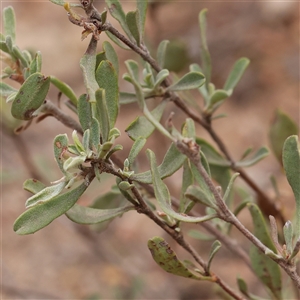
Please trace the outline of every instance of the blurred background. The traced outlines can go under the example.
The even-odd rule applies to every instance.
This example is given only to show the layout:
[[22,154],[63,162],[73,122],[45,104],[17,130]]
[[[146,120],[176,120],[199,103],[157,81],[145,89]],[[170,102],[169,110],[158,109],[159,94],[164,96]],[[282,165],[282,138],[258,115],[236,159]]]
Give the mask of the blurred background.
[[[112,222],[105,231],[98,231],[88,226],[75,225],[64,216],[57,219],[46,228],[31,236],[17,236],[13,231],[13,222],[25,209],[24,205],[29,194],[21,189],[24,181],[33,176],[48,184],[62,176],[54,161],[52,141],[57,134],[72,132],[53,118],[47,118],[39,124],[34,124],[19,135],[15,135],[12,130],[21,124],[10,120],[6,104],[2,104],[1,154],[2,158],[1,198],[2,202],[2,299],[214,299],[215,288],[212,284],[193,281],[166,273],[155,264],[147,247],[147,240],[156,235],[165,237],[181,259],[192,259],[183,251],[153,223],[143,216],[131,211]],[[198,15],[201,9],[208,8],[208,24],[207,28],[208,44],[212,56],[213,72],[212,80],[218,88],[222,87],[233,64],[239,57],[249,57],[251,63],[234,93],[218,112],[227,114],[228,118],[215,121],[214,128],[223,139],[235,159],[239,159],[247,147],[269,146],[268,132],[276,110],[280,109],[290,116],[299,125],[299,3],[288,1],[275,2],[171,1],[151,1],[148,11],[146,27],[146,42],[153,55],[160,40],[167,39],[172,42],[172,53],[175,57],[174,69],[184,75],[190,63],[200,63],[200,45]],[[17,44],[21,49],[40,50],[43,55],[43,74],[55,76],[69,84],[78,95],[85,93],[79,62],[90,40],[80,41],[82,29],[70,23],[63,8],[45,1],[1,1],[1,9],[9,5],[14,7],[17,19]],[[282,174],[281,167],[272,154],[257,165],[246,170],[250,177],[270,196],[274,196],[269,178],[273,173],[276,177],[284,198],[285,215],[291,218],[294,209],[291,191]],[[262,286],[243,262],[223,247],[213,264],[213,270],[236,289],[236,274],[247,279],[251,291],[266,297]],[[102,182],[93,184],[81,201],[88,204],[98,195],[107,191],[115,180],[108,176]],[[141,113],[135,104],[123,106],[116,126],[122,130]],[[155,151],[160,162],[169,145],[168,141],[162,139],[160,133],[155,133],[147,145]],[[174,123],[179,127],[186,117],[179,109],[170,103],[165,113],[163,123],[171,112],[175,112]],[[166,181],[175,197],[180,193],[181,175],[179,171]],[[205,260],[212,243],[188,239]],[[124,60],[131,58],[138,59],[136,55],[113,45],[120,56],[120,74],[125,73]],[[132,142],[123,131],[119,142],[125,146],[119,157],[123,160],[128,154]],[[126,12],[135,9],[135,1],[121,1]],[[139,164],[144,171],[149,167],[145,155],[141,154]],[[53,86],[48,97],[57,104],[57,90]],[[241,217],[246,225],[252,226],[249,215],[245,212]],[[247,251],[250,245],[237,234],[233,233]],[[211,140],[202,128],[197,127],[197,135]],[[120,77],[121,90],[130,92],[130,88]],[[95,5],[101,12],[105,7],[104,1],[95,1]],[[101,42],[108,38],[102,33],[99,45],[101,51]],[[196,99],[201,105],[202,99],[195,93]],[[118,27],[115,21],[109,16],[109,20]],[[65,112],[69,112],[68,107],[62,106]]]

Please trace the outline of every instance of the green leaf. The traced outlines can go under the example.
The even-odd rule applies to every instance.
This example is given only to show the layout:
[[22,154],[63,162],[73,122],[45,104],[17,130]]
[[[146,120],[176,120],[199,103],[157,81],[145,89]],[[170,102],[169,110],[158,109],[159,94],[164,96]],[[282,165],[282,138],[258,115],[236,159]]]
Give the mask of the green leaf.
[[39,192],[45,188],[46,186],[41,182],[35,179],[27,179],[23,184],[23,189],[33,194],[35,194]]
[[30,75],[37,72],[41,72],[42,64],[42,56],[40,51],[36,51],[38,52],[36,53],[34,58],[31,62],[29,67],[29,71]]
[[78,98],[78,101],[77,108],[79,120],[83,130],[84,131],[90,128],[90,125],[92,117],[91,104],[88,100],[88,97],[85,93]]
[[50,77],[46,77],[40,73],[34,73],[28,77],[21,87],[12,104],[11,111],[12,115],[17,119],[28,120],[32,118],[34,113],[43,103],[47,95],[49,89],[50,83]]
[[210,219],[214,218],[218,215],[212,215],[201,217],[196,217],[188,216],[184,214],[175,212],[171,206],[171,198],[167,186],[165,185],[160,177],[160,174],[156,162],[155,154],[149,148],[147,151],[147,155],[150,162],[151,169],[152,181],[154,189],[155,197],[158,202],[160,206],[161,210],[169,216],[177,220],[185,222],[196,223],[206,221]]
[[84,81],[88,96],[89,96],[89,101],[96,103],[95,94],[96,91],[99,87],[95,77],[96,59],[97,40],[93,38],[92,38],[86,52],[80,61],[80,66],[83,73]]
[[7,84],[3,82],[0,82],[0,96],[3,97],[8,97],[11,93],[18,92],[18,90]]
[[101,62],[96,71],[96,80],[98,83],[99,87],[105,90],[105,94],[106,104],[108,112],[109,122],[110,128],[114,127],[118,115],[119,107],[119,98],[118,81],[118,77],[116,72],[111,62],[106,60]]
[[286,139],[283,148],[283,153],[282,157],[283,165],[286,175],[288,181],[293,191],[296,203],[296,226],[295,233],[297,240],[300,236],[300,158],[299,143],[297,135],[293,135]]
[[127,13],[126,18],[126,22],[129,29],[136,42],[139,47],[141,42],[141,41],[139,29],[139,20],[138,11],[136,10],[137,11],[132,11]]
[[51,83],[60,90],[60,92],[67,96],[72,103],[77,107],[77,103],[78,101],[76,96],[73,90],[69,85],[64,82],[60,81],[59,79],[54,76],[50,76]]
[[46,187],[42,190],[38,192],[34,195],[27,199],[26,204],[25,202],[25,207],[28,208],[35,206],[35,205],[43,203],[50,200],[51,199],[61,193],[61,192],[64,188],[66,186],[67,182],[60,182],[60,183],[47,187]]
[[92,118],[90,129],[91,133],[90,137],[91,141],[91,145],[92,145],[94,149],[97,149],[99,144],[100,144],[100,125],[97,119],[96,118]]
[[240,59],[236,61],[225,83],[223,88],[228,91],[233,90],[237,84],[240,80],[243,74],[248,66],[250,62],[251,61],[247,58],[240,58]]
[[97,119],[99,123],[102,140],[102,143],[106,142],[108,139],[109,132],[110,128],[109,118],[107,105],[106,94],[106,90],[102,89],[98,89],[96,92],[97,110]]
[[287,221],[284,226],[283,229],[284,236],[285,242],[287,249],[287,251],[290,255],[293,251],[293,226],[291,222],[292,221]]
[[148,4],[148,0],[137,0],[137,4],[138,16],[138,24],[140,37],[141,43],[143,42],[144,38],[144,31],[146,19],[147,8]]
[[[125,130],[130,138],[133,140],[135,140],[140,137],[146,138],[146,139],[152,134],[155,129],[154,125],[149,121],[148,121],[146,117],[142,116],[136,118]],[[167,103],[166,101],[162,101],[151,113],[156,120],[160,121]]]
[[86,159],[86,155],[79,155],[81,156],[70,157],[65,161],[63,167],[65,172],[66,172],[72,169],[78,169],[78,167],[84,163]]
[[174,84],[167,88],[169,89],[166,90],[176,91],[189,90],[197,88],[204,84],[205,80],[205,78],[203,74],[198,72],[190,72],[186,74],[181,78]]
[[129,164],[129,169],[132,169],[133,164],[137,156],[144,146],[147,140],[145,138],[141,137],[137,138],[131,148],[130,152],[128,156]]
[[207,105],[205,109],[206,111],[210,113],[212,112],[222,104],[224,100],[230,96],[232,92],[232,90],[226,91],[227,90],[217,89],[211,94]]
[[206,78],[206,86],[208,91],[208,84],[210,83],[211,77],[211,68],[212,70],[211,63],[211,59],[210,54],[208,48],[206,34],[206,26],[207,24],[206,19],[207,9],[202,9],[199,15],[200,36],[201,40],[201,59],[203,67],[203,71]]
[[[264,285],[268,287],[276,299],[282,299],[281,291],[282,287],[281,282],[281,275],[279,265],[269,257],[256,248],[252,243],[250,250],[250,257],[252,264],[253,269],[258,278],[262,281]],[[275,253],[276,253],[276,249],[272,241],[263,216],[256,204],[250,203],[248,205],[253,221],[254,229],[254,234],[261,242]]]
[[282,151],[284,143],[287,138],[292,135],[297,135],[298,133],[298,127],[296,123],[286,114],[280,110],[278,109],[275,113],[275,117],[273,122],[272,123],[269,133],[269,137],[272,151],[280,164],[282,163]]
[[68,143],[69,143],[68,139],[67,134],[61,134],[57,136],[56,136],[54,140],[54,155],[57,163],[61,171],[65,174],[67,174],[66,173],[63,167],[65,159],[63,158],[64,154],[68,149]]
[[22,67],[25,68],[29,67],[29,63],[24,55],[18,46],[14,45],[12,48],[12,54],[18,59],[19,59],[20,62]]
[[4,31],[4,35],[6,36],[10,36],[13,42],[14,43],[15,43],[16,35],[16,22],[15,15],[13,7],[9,6],[3,9],[3,15]]
[[121,92],[119,94],[119,101],[120,105],[133,103],[137,102],[137,99],[136,94],[133,93]]
[[52,222],[52,221],[60,216],[70,209],[77,201],[87,188],[88,187],[86,183],[83,183],[76,188],[70,191],[63,194],[57,196],[48,201],[41,204],[33,207],[27,210],[22,214],[18,217],[14,224],[13,228],[16,233],[20,235],[32,234],[41,229],[45,227]]
[[177,258],[176,254],[170,247],[166,241],[162,238],[157,236],[148,240],[148,247],[151,253],[154,260],[161,268],[167,272],[175,275],[193,279],[200,280],[202,279],[199,274],[197,275],[187,268],[185,264]]
[[155,81],[153,89],[156,90],[161,84],[169,75],[169,71],[165,69],[162,69],[157,75],[155,79]]
[[102,24],[105,24],[107,19],[107,11],[106,10],[102,12],[101,15],[101,20]]
[[207,265],[207,270],[210,270],[210,267],[213,259],[216,254],[220,249],[221,248],[221,244],[217,239],[212,245],[210,251],[210,253]]
[[0,41],[0,50],[2,50],[4,52],[9,54],[10,52],[10,51],[6,43],[6,41]]
[[159,45],[157,51],[157,62],[159,66],[163,69],[164,68],[166,53],[169,42],[168,40],[163,40]]
[[131,210],[134,210],[134,206],[129,206],[121,207],[113,209],[100,209],[88,207],[86,207],[75,204],[72,208],[65,213],[67,217],[75,223],[88,225],[100,223],[110,220],[122,215],[127,212]]
[[[159,173],[161,178],[163,179],[170,176],[176,172],[183,164],[186,158],[186,156],[181,153],[173,143],[172,143],[167,152],[164,158],[162,163],[158,168]],[[133,180],[140,182],[147,183],[152,183],[151,171],[147,171],[142,173],[132,175],[130,178]]]
[[266,147],[262,147],[250,158],[246,159],[236,162],[236,166],[238,167],[242,167],[242,168],[251,166],[255,164],[264,158],[269,155],[269,151]]
[[114,18],[118,21],[125,32],[131,41],[133,41],[134,40],[130,31],[127,25],[125,13],[124,12],[121,3],[117,0],[105,0],[106,3],[108,7],[109,11],[113,18]]
[[131,60],[127,60],[126,59],[125,64],[131,77],[137,82],[139,82],[139,66],[137,62],[133,60],[129,59]]
[[104,41],[102,45],[103,49],[105,53],[106,59],[112,63],[113,67],[118,75],[119,73],[119,66],[118,57],[113,47],[108,41]]
[[199,187],[194,185],[190,185],[185,194],[185,197],[195,202],[198,202],[205,206],[212,207],[210,208],[216,209],[217,207],[214,198],[211,197],[211,194],[207,194],[206,191],[205,191]]

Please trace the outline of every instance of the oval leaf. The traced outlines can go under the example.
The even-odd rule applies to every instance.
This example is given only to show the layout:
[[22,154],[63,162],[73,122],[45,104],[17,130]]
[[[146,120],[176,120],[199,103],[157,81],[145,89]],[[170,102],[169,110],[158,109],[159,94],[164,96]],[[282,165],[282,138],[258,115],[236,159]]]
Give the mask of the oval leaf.
[[16,24],[15,15],[13,7],[9,6],[3,9],[3,14],[4,32],[5,36],[11,36],[13,42],[15,42],[16,36]]
[[177,258],[176,253],[172,250],[168,244],[163,238],[159,237],[154,237],[148,241],[148,247],[151,253],[154,260],[161,268],[167,272],[175,275],[198,280],[202,280],[200,276],[195,274],[185,266],[185,264]]
[[13,228],[16,233],[20,235],[32,234],[50,224],[52,221],[60,216],[70,209],[77,201],[87,188],[86,183],[83,183],[76,188],[66,193],[57,196],[48,201],[41,204],[33,207],[29,209],[19,216],[15,222]]
[[157,61],[158,65],[162,68],[164,68],[166,52],[169,41],[167,40],[163,40],[159,45],[157,51]]
[[39,192],[45,188],[46,186],[41,182],[35,179],[27,179],[23,184],[23,189],[33,194],[35,194]]
[[75,204],[70,210],[66,212],[66,216],[71,220],[76,223],[80,224],[84,224],[88,225],[100,223],[110,220],[122,215],[126,212],[132,210],[134,210],[134,206],[128,206],[111,209],[100,209],[88,207],[86,207]]
[[175,91],[188,90],[194,89],[198,88],[205,83],[205,77],[202,73],[198,72],[190,72],[186,74],[179,80],[179,81],[169,87],[168,88],[167,90]]
[[119,98],[118,81],[118,77],[116,71],[113,66],[112,63],[107,60],[101,62],[96,71],[96,80],[98,83],[99,87],[105,90],[105,94],[106,104],[108,112],[110,128],[113,128],[115,124],[119,109]]
[[231,90],[233,90],[241,78],[246,69],[250,62],[251,61],[247,58],[241,58],[237,61],[236,61],[226,81],[224,85],[224,89],[228,91]]
[[104,50],[106,59],[111,62],[118,76],[119,72],[119,66],[118,57],[113,47],[108,41],[104,41],[102,45],[103,49]]
[[133,12],[128,12],[126,16],[126,22],[129,29],[137,44],[139,47],[141,40],[139,31],[138,16],[138,11],[131,11]]
[[31,119],[33,117],[33,113],[42,105],[47,95],[49,89],[50,83],[50,77],[46,77],[40,73],[34,73],[28,77],[21,87],[14,100],[12,104],[11,111],[12,114],[16,119],[27,120]]

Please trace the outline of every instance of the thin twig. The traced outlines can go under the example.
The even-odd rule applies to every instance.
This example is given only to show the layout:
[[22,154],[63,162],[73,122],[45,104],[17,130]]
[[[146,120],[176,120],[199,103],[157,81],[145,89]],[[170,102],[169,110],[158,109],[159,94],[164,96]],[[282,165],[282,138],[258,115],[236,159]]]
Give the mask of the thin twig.
[[74,129],[80,134],[83,134],[83,132],[82,128],[79,123],[72,118],[68,115],[63,112],[63,111],[53,104],[50,100],[46,100],[44,104],[43,105],[43,112],[50,114],[67,127]]

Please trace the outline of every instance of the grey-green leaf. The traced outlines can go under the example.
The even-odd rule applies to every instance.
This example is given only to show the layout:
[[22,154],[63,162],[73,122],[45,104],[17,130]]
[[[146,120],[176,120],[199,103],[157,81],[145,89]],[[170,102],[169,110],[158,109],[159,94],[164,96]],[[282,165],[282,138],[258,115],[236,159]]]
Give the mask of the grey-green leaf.
[[133,93],[121,92],[119,94],[119,101],[120,105],[133,103],[137,102],[137,99],[136,94]]
[[61,92],[68,97],[71,102],[77,107],[77,103],[78,101],[76,96],[73,90],[69,85],[64,82],[60,81],[59,79],[54,76],[50,76],[51,83],[61,91],[59,92]]
[[198,72],[190,72],[186,74],[181,78],[174,84],[169,87],[168,86],[168,90],[175,91],[189,90],[198,88],[202,85],[203,85],[205,81],[205,77],[202,73]]
[[204,190],[197,186],[193,185],[191,185],[187,190],[185,194],[185,197],[195,202],[198,202],[205,206],[212,207],[210,208],[216,209],[217,207],[214,200],[211,196],[210,194],[209,194]]
[[[140,137],[147,138],[152,134],[155,129],[154,125],[149,121],[148,121],[146,117],[142,116],[136,118],[125,130],[131,139],[135,140]],[[167,103],[166,101],[162,101],[151,113],[156,120],[158,121],[160,120],[162,116]]]
[[118,21],[125,32],[130,39],[130,40],[134,40],[133,39],[132,35],[127,25],[126,18],[126,16],[124,12],[121,4],[119,0],[105,0],[106,3],[108,7],[110,14]]
[[46,77],[40,73],[34,73],[28,77],[21,87],[12,104],[11,111],[12,114],[16,119],[27,120],[31,119],[33,117],[33,113],[42,105],[47,95],[49,89],[50,83],[50,77]]
[[77,201],[87,188],[86,183],[83,183],[76,188],[70,191],[63,194],[57,196],[48,201],[41,204],[28,209],[22,214],[18,217],[14,224],[13,228],[16,233],[20,235],[32,234],[41,229],[45,227],[52,222],[52,221],[60,216],[70,209]]
[[66,212],[66,216],[71,220],[76,223],[81,224],[96,224],[104,222],[115,218],[122,215],[127,212],[131,210],[134,210],[134,206],[130,206],[132,205],[111,209],[100,209],[88,207],[86,207],[75,204],[71,209]]
[[145,138],[141,137],[137,138],[131,148],[130,152],[128,156],[129,164],[129,168],[132,169],[133,164],[137,156],[144,146],[147,140]]
[[35,205],[43,203],[51,199],[61,193],[61,192],[64,188],[66,186],[67,182],[60,182],[56,184],[45,188],[29,198],[27,200],[25,204],[25,207],[28,208],[35,206]]
[[164,68],[166,53],[167,47],[169,43],[169,41],[167,40],[163,40],[159,45],[157,51],[157,61],[158,65],[162,68]]
[[[186,158],[186,156],[181,153],[173,143],[172,143],[167,152],[163,160],[162,164],[158,166],[158,171],[161,179],[162,178],[163,179],[170,176],[176,172],[183,164]],[[151,171],[146,171],[146,172],[135,174],[130,179],[145,183],[152,183]]]
[[169,216],[177,220],[185,222],[196,223],[206,221],[210,219],[214,218],[218,215],[212,215],[201,217],[195,217],[189,216],[185,214],[174,211],[171,205],[171,200],[169,191],[166,185],[165,185],[160,177],[159,171],[156,162],[155,154],[149,148],[147,151],[147,155],[150,162],[151,169],[152,181],[154,189],[155,197],[158,202],[160,206],[161,210]]
[[[282,291],[281,274],[280,269],[278,264],[269,257],[256,248],[254,245],[251,245],[250,252],[250,257],[252,264],[253,269],[255,273],[258,277],[270,290],[276,299],[282,299],[281,289]],[[253,221],[254,229],[254,234],[261,242],[275,253],[276,253],[276,249],[272,241],[270,236],[263,216],[256,204],[250,203],[248,205]]]
[[296,228],[295,230],[296,238],[300,238],[300,154],[298,137],[295,135],[293,135],[286,139],[283,148],[283,153],[282,157],[283,165],[286,175],[288,181],[293,191],[296,203]]
[[46,186],[41,182],[35,179],[27,179],[23,184],[23,189],[33,194],[35,194],[39,192],[45,188]]
[[29,71],[30,75],[37,72],[41,72],[42,64],[42,56],[40,51],[36,51],[38,52],[36,53],[34,58],[31,62],[29,67]]
[[63,167],[64,163],[64,159],[63,157],[64,153],[68,150],[68,139],[67,134],[61,134],[57,136],[56,136],[54,140],[54,155],[57,163],[60,169],[64,174],[66,173]]
[[177,258],[176,254],[170,247],[166,241],[162,238],[157,236],[148,240],[148,247],[151,253],[154,260],[161,268],[167,272],[175,275],[198,280],[202,280],[201,279],[200,275],[197,275],[187,268],[184,263]]
[[112,63],[106,60],[101,62],[96,71],[96,80],[100,88],[105,89],[105,96],[110,128],[114,127],[118,115],[119,109],[119,96],[118,81],[118,77],[116,71],[113,66]]
[[202,9],[199,15],[200,36],[201,40],[201,60],[203,67],[203,71],[207,80],[206,83],[207,91],[208,89],[208,84],[210,83],[211,77],[211,59],[210,54],[208,48],[206,34],[206,19],[207,9]]
[[102,46],[105,53],[106,59],[111,62],[118,76],[119,72],[119,66],[118,57],[113,47],[108,41],[104,41]]
[[91,121],[92,117],[92,113],[91,104],[88,100],[88,95],[84,94],[78,98],[78,101],[77,108],[79,120],[83,130],[84,131],[90,128]]
[[7,97],[12,93],[17,92],[18,90],[7,84],[3,82],[0,82],[0,96],[3,97]]
[[13,42],[15,42],[16,36],[16,23],[14,10],[12,6],[8,6],[3,9],[3,14],[4,32],[5,36],[11,36]]
[[106,90],[102,89],[98,89],[96,92],[97,110],[97,119],[99,123],[100,127],[101,137],[102,135],[102,141],[103,143],[107,141],[110,129],[109,113],[108,112],[106,96]]
[[289,115],[278,109],[279,110],[276,110],[274,119],[270,128],[269,135],[270,142],[272,151],[275,155],[276,158],[281,165],[282,163],[282,151],[284,143],[287,138],[292,135],[297,135],[298,133],[298,127],[296,123],[291,119]]
[[136,11],[128,12],[126,16],[126,22],[129,29],[137,44],[139,46],[141,42],[140,34],[139,29],[138,19],[139,19],[138,13],[137,9]]
[[207,269],[210,270],[210,267],[213,259],[216,254],[220,249],[221,248],[221,244],[217,239],[212,245],[210,251],[210,253],[207,265]]
[[229,91],[234,89],[237,84],[240,80],[242,76],[250,62],[251,61],[247,58],[240,58],[240,59],[236,61],[226,81],[224,85],[224,90],[225,90]]
[[137,4],[138,16],[138,23],[140,36],[141,42],[142,44],[144,37],[144,31],[146,19],[147,8],[148,4],[148,0],[137,0]]
[[250,158],[249,158],[236,162],[236,166],[244,168],[244,167],[248,167],[253,165],[255,164],[264,158],[269,155],[269,151],[266,147],[262,147]]

